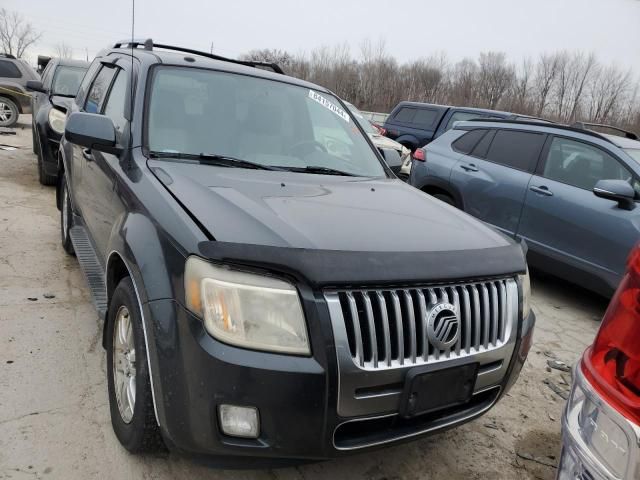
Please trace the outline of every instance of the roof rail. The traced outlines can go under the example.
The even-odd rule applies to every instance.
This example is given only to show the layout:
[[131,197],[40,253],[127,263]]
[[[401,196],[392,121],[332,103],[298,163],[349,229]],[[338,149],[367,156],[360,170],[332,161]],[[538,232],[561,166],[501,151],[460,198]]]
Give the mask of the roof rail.
[[600,124],[587,122],[576,122],[570,126],[583,130],[592,130],[586,127],[595,127],[604,128],[612,130],[623,133],[625,138],[635,140],[639,140],[640,138],[635,132],[628,131],[616,126],[604,124]]
[[521,125],[542,126],[549,128],[560,129],[592,136],[613,144],[611,140],[602,134],[593,130],[583,129],[564,124],[543,122],[519,120],[497,119],[483,119],[480,118],[465,120],[467,122],[473,122],[504,123]]
[[4,53],[0,53],[0,57],[2,57],[10,59],[16,59],[16,56],[12,55],[13,54]]
[[211,59],[233,63],[256,68],[265,68],[270,69],[276,73],[281,74],[285,74],[280,66],[275,63],[232,59],[214,54],[186,48],[175,46],[155,43],[150,39],[131,39],[120,41],[115,43],[113,48],[136,48],[142,45],[145,50],[153,51],[153,47],[207,57]]

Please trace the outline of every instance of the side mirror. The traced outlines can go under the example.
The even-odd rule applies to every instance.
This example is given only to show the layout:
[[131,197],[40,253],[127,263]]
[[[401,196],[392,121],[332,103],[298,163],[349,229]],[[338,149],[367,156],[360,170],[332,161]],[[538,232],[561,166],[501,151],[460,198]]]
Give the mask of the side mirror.
[[73,112],[67,119],[65,127],[65,139],[70,142],[84,147],[90,149],[118,155],[122,152],[122,148],[116,145],[116,137],[114,124],[110,118],[103,115],[97,114],[78,112]]
[[43,93],[47,93],[46,89],[44,89],[42,82],[37,80],[30,80],[26,82],[26,89],[30,91],[38,92]]
[[633,210],[635,207],[635,191],[629,183],[623,180],[599,180],[593,189],[593,193],[598,197],[618,202],[618,207],[627,210]]
[[383,148],[379,148],[379,150],[387,164],[393,172],[394,174],[399,175],[402,165],[400,153],[395,150],[391,149]]

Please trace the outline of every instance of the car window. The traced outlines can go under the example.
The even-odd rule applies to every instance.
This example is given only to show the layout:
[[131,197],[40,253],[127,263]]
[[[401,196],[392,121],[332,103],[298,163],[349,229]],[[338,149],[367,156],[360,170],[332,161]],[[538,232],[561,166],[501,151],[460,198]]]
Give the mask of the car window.
[[101,65],[99,61],[94,61],[90,66],[83,78],[81,82],[80,86],[76,95],[76,103],[81,106],[93,79],[97,71]]
[[489,148],[486,158],[489,161],[520,170],[532,172],[535,168],[538,158],[546,137],[544,134],[510,130],[499,130],[496,134]]
[[433,126],[435,122],[438,117],[438,111],[431,109],[423,109],[421,108],[416,111],[413,121],[413,123],[417,124],[421,126],[428,127]]
[[412,123],[416,113],[416,109],[412,108],[404,107],[399,110],[399,112],[395,115],[394,119],[399,122]]
[[475,157],[481,158],[485,158],[487,154],[492,141],[495,134],[496,130],[490,130],[480,141],[475,147],[472,152],[471,155]]
[[467,112],[454,112],[450,118],[445,129],[446,132],[453,127],[454,122],[458,121],[462,121],[474,119],[483,118],[483,115],[477,113]]
[[85,111],[89,113],[100,113],[108,90],[112,80],[116,72],[116,68],[103,67],[96,77],[89,91],[85,105]]
[[352,114],[356,119],[360,125],[367,134],[372,134],[374,135],[379,133],[365,117],[354,105],[347,103],[346,104]]
[[61,66],[56,69],[51,90],[52,93],[56,95],[62,95],[75,96],[86,71],[86,69],[81,67]]
[[104,114],[112,119],[116,130],[120,135],[127,124],[127,120],[125,118],[125,104],[127,93],[127,73],[123,70],[119,70],[109,93],[109,95],[105,105]]
[[385,170],[368,140],[332,94],[273,80],[203,69],[165,66],[155,68],[150,92],[146,125],[146,142],[149,150],[155,153],[197,155],[204,153],[227,156],[264,165],[295,169],[310,167],[330,168],[361,176],[385,177]]
[[632,182],[634,176],[612,156],[600,148],[581,142],[565,138],[555,137],[551,144],[542,175],[546,178],[568,184],[582,189],[591,190],[599,180],[614,179]]
[[472,130],[466,133],[460,137],[452,143],[452,148],[457,152],[466,154],[470,154],[478,143],[483,137],[488,130],[482,129],[475,129],[477,130]]
[[53,68],[52,66],[52,62],[49,62],[42,73],[41,78],[44,87],[48,89],[50,86]]
[[21,78],[22,76],[21,72],[13,62],[5,60],[0,60],[0,77],[11,78]]

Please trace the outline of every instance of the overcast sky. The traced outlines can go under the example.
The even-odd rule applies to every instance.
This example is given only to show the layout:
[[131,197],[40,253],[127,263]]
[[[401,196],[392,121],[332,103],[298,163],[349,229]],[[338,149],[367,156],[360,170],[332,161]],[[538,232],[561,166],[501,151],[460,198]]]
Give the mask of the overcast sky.
[[[254,48],[279,48],[295,53],[309,51],[318,46],[347,43],[355,56],[363,39],[385,40],[388,52],[403,62],[443,51],[453,61],[467,56],[476,57],[480,51],[503,51],[513,60],[565,49],[596,53],[602,63],[614,63],[640,74],[640,0],[395,0],[325,0],[316,3],[310,0],[234,0],[225,2],[186,0],[136,0],[135,37],[151,37],[158,42],[178,44],[208,51],[213,41],[213,52],[234,57]],[[131,0],[2,0],[3,7],[21,12],[43,34],[42,40],[29,51],[31,58],[40,53],[51,53],[57,44],[64,42],[72,48],[75,57],[84,58],[86,50],[90,58],[100,49],[119,39],[131,36]]]

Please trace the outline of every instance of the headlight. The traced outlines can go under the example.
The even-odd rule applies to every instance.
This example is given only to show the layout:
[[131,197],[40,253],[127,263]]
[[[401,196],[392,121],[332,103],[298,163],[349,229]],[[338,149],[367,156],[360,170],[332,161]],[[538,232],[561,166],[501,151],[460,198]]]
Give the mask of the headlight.
[[48,121],[50,126],[56,133],[63,134],[65,126],[66,120],[66,114],[63,112],[55,108],[51,108],[48,115]]
[[524,318],[529,314],[530,308],[530,299],[531,295],[530,280],[528,266],[525,275],[520,275],[520,284],[522,291],[522,297],[523,307],[522,309],[523,313]]
[[185,288],[187,308],[203,319],[207,332],[218,340],[245,348],[302,355],[309,355],[310,351],[305,320],[297,290],[288,282],[270,277],[242,272],[211,264],[197,257],[188,257],[185,269]]

